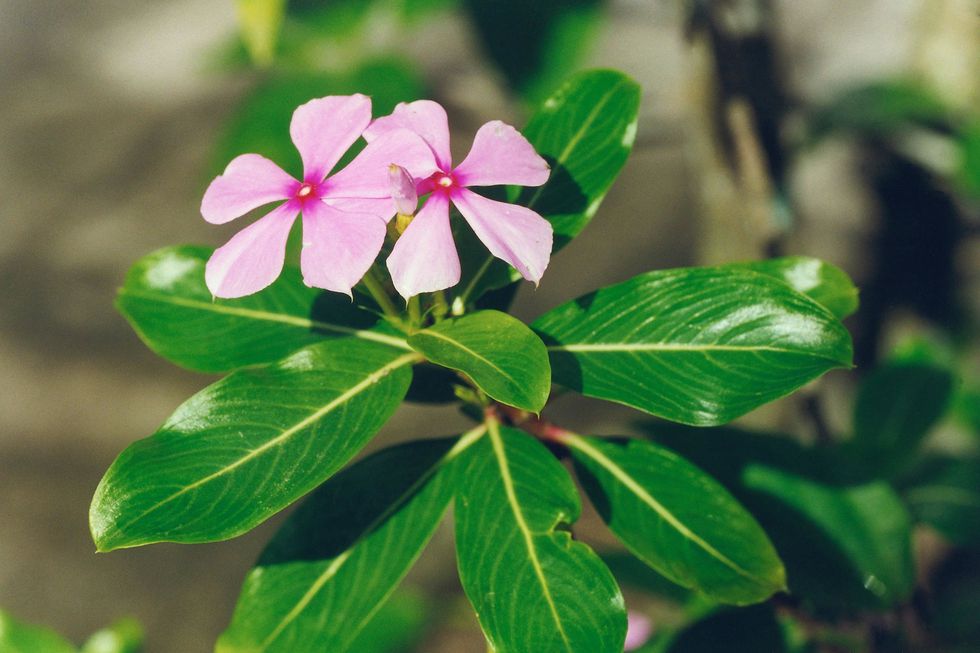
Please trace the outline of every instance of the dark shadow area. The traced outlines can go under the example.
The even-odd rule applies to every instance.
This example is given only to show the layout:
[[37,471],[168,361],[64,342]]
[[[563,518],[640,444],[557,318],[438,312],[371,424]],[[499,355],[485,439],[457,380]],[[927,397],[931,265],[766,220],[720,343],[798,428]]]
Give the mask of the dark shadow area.
[[258,562],[259,567],[299,561],[314,561],[338,555],[381,524],[394,513],[393,509],[409,500],[426,485],[423,481],[435,465],[456,442],[455,437],[405,444],[386,449],[350,467],[321,486],[308,497],[279,531],[263,552]]

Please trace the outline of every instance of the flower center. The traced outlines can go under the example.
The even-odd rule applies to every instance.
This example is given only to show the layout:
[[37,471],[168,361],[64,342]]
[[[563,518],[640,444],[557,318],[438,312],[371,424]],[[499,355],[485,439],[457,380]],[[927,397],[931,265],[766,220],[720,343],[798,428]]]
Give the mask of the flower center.
[[441,187],[448,189],[454,185],[454,179],[449,175],[443,174],[436,177],[436,184]]
[[296,197],[302,199],[309,197],[313,193],[315,189],[314,185],[308,182],[302,184],[298,189],[296,193]]

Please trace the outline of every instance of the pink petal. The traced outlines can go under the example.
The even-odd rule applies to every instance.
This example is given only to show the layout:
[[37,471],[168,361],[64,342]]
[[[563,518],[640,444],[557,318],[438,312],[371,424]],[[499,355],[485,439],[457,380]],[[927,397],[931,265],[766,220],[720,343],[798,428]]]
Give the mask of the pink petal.
[[291,201],[281,205],[265,216],[236,234],[226,244],[215,251],[206,265],[205,278],[207,286],[215,297],[236,298],[255,293],[271,284],[279,275],[283,266],[286,244],[290,229],[299,211],[298,207]]
[[458,283],[460,278],[460,263],[451,231],[449,216],[449,201],[445,194],[435,192],[428,200],[396,243],[387,263],[395,288],[407,300],[414,295],[448,288]]
[[545,183],[549,177],[550,169],[546,161],[536,153],[532,145],[515,128],[500,121],[491,121],[482,126],[476,134],[472,148],[465,159],[453,172],[458,182],[465,186],[489,186],[505,184],[512,184],[524,186],[539,186]]
[[301,155],[304,167],[304,180],[319,182],[324,178],[350,147],[360,136],[371,120],[371,101],[369,97],[359,94],[348,96],[329,96],[312,100],[298,107],[293,115],[290,127],[291,138]]
[[216,224],[223,224],[243,215],[254,209],[271,202],[288,198],[297,182],[272,161],[257,154],[245,154],[237,157],[230,162],[222,174],[214,179],[205,192],[201,206],[201,213],[206,221]]
[[521,206],[490,200],[465,189],[458,189],[452,193],[453,202],[476,234],[494,256],[502,259],[517,269],[525,279],[538,283],[549,263],[554,231],[549,222],[533,211]]
[[632,651],[639,648],[648,642],[653,632],[653,624],[651,620],[643,614],[631,610],[627,612],[628,620],[627,636],[624,645],[624,651]]
[[325,197],[330,198],[346,197],[353,198],[391,198],[388,169],[392,163],[407,169],[415,177],[427,177],[436,172],[435,160],[431,151],[425,143],[417,134],[405,129],[398,129],[387,133],[370,142],[358,156],[342,170],[329,177],[325,184]]
[[307,202],[303,209],[303,246],[301,254],[301,267],[306,285],[343,293],[352,296],[351,289],[360,281],[371,266],[382,247],[386,232],[385,222],[374,215],[345,212],[319,201]]
[[396,213],[396,208],[391,197],[377,198],[328,198],[323,198],[323,202],[329,206],[350,213],[366,213],[377,217],[387,223]]
[[437,164],[441,170],[448,172],[451,168],[450,138],[447,114],[442,106],[432,100],[421,100],[410,103],[400,103],[390,115],[376,119],[365,131],[364,136],[369,142],[392,130],[402,128],[409,129],[422,137],[434,153]]
[[398,213],[409,216],[414,215],[418,205],[418,195],[415,181],[405,169],[397,165],[393,164],[388,167],[388,175],[390,194]]

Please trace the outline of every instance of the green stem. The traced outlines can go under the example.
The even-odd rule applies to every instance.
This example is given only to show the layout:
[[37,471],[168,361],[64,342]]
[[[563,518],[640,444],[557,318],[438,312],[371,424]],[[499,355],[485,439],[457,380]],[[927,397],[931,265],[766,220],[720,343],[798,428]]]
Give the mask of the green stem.
[[433,293],[433,308],[432,313],[437,322],[449,313],[449,308],[444,291],[443,290],[439,290]]
[[421,315],[420,300],[418,294],[409,299],[407,307],[408,311],[409,323],[413,329],[421,326]]
[[377,274],[376,270],[372,267],[364,277],[362,281],[369,293],[385,314],[394,319],[401,321],[401,311],[396,307],[388,293],[385,290]]

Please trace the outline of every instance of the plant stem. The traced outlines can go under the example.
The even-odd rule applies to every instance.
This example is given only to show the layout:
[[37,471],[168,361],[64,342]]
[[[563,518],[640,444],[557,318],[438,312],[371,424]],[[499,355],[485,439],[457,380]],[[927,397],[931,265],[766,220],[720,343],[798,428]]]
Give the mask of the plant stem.
[[401,322],[401,311],[396,307],[388,293],[385,290],[373,266],[364,277],[362,281],[365,287],[384,313],[388,316]]
[[414,329],[421,326],[421,315],[420,300],[418,294],[409,299],[407,307],[410,327]]
[[449,308],[444,291],[438,289],[433,295],[433,308],[432,313],[436,320],[439,321],[448,314]]

